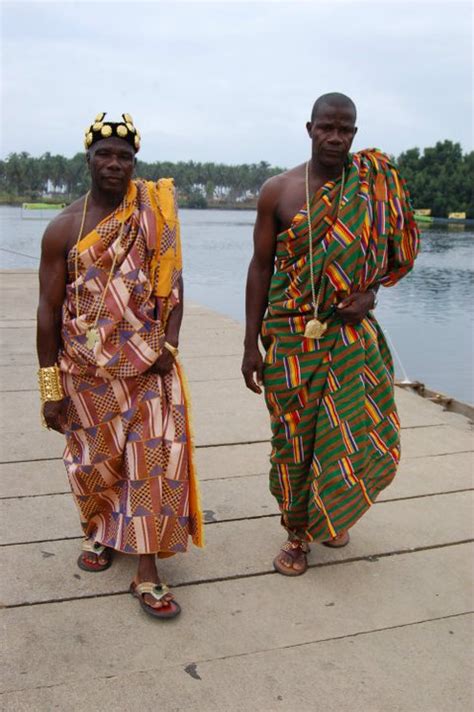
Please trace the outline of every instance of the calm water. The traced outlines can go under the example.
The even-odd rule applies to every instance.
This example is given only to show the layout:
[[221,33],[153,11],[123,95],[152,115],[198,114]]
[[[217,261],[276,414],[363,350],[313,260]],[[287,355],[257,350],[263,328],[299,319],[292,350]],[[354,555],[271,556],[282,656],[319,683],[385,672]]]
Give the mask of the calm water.
[[[427,229],[422,236],[422,250],[414,271],[394,288],[381,290],[377,315],[381,324],[392,343],[409,378],[421,381],[432,388],[474,404],[473,359],[473,332],[474,232],[461,230],[457,227],[444,230]],[[185,284],[187,297],[242,321],[244,317],[244,288],[247,266],[252,252],[252,228],[255,215],[254,211],[193,211],[181,210],[183,248],[185,263]],[[50,215],[43,219],[21,219],[21,208],[0,207],[0,268],[37,267],[41,236]],[[398,377],[405,375],[397,362]]]

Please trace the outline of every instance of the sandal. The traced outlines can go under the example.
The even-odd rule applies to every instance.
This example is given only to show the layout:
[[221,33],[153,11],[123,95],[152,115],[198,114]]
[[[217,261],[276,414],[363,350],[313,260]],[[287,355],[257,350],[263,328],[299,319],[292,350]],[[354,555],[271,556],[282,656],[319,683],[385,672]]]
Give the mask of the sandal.
[[[304,574],[308,567],[307,555],[311,549],[305,541],[297,540],[288,540],[281,548],[279,555],[274,559],[273,564],[275,570],[279,573],[286,576],[299,576]],[[295,569],[293,565],[288,566],[281,561],[281,552],[289,556],[293,564],[300,559],[303,558],[304,565],[302,569]]]
[[[89,572],[100,572],[104,571],[110,567],[112,563],[113,554],[113,550],[104,546],[97,542],[93,542],[89,539],[85,539],[82,544],[82,552],[78,558],[77,563],[80,569]],[[95,555],[95,561],[87,560],[84,555],[87,553]]]
[[333,538],[329,540],[320,542],[325,546],[332,548],[340,548],[344,547],[348,545],[350,541],[350,536],[348,531],[346,530],[337,535]]
[[144,598],[145,594],[150,594],[157,602],[162,601],[163,598],[170,593],[170,589],[166,584],[149,582],[144,582],[137,584],[134,580],[130,586],[130,593],[134,596],[138,598],[141,608],[149,615],[155,618],[164,619],[172,619],[179,615],[181,608],[177,602],[173,599],[168,601],[163,601],[162,606],[157,608],[145,602]]

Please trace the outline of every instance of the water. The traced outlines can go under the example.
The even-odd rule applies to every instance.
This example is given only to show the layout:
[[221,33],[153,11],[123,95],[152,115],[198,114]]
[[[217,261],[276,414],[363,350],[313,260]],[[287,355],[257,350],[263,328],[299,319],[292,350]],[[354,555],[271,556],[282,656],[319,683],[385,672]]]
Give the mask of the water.
[[[473,336],[474,316],[472,306],[474,271],[473,247],[474,233],[456,227],[440,230],[429,228],[422,234],[422,249],[414,271],[394,288],[380,290],[377,317],[391,340],[409,378],[423,382],[429,387],[474,404],[473,353]],[[252,252],[252,231],[255,211],[199,211],[181,210],[186,297],[242,321],[244,318],[244,288],[248,263]],[[0,207],[0,268],[38,267],[41,236],[48,222],[44,219],[21,220],[21,208]],[[403,369],[397,363],[397,377],[404,377]]]

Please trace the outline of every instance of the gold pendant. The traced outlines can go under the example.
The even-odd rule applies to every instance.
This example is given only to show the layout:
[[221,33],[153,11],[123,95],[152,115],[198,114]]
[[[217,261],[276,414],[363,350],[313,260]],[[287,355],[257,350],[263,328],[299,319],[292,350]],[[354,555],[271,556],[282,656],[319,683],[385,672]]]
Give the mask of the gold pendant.
[[323,336],[327,329],[327,323],[321,322],[317,319],[313,317],[306,325],[304,335],[305,338],[319,339]]
[[93,349],[96,344],[100,341],[100,336],[99,332],[97,328],[91,328],[87,330],[86,334],[86,338],[87,348],[92,349]]

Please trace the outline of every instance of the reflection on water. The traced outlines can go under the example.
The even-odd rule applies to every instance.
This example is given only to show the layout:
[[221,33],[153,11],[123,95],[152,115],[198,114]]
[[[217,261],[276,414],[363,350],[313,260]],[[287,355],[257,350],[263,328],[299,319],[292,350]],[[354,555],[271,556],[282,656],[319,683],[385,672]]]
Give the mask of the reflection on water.
[[[416,269],[395,287],[381,290],[377,315],[409,378],[421,381],[433,388],[474,404],[473,361],[473,317],[472,302],[474,274],[473,253],[474,233],[456,228],[443,231],[432,229],[425,230],[422,237],[422,249],[416,264]],[[207,211],[203,213],[182,210],[182,217],[187,293],[190,298],[228,314],[239,320],[244,320],[244,287],[246,272],[252,249],[252,228],[255,216],[253,211],[245,211],[245,217],[239,212]],[[403,377],[403,370],[396,358],[397,377]]]
[[[465,401],[474,402],[473,363],[473,316],[472,301],[474,274],[473,244],[474,233],[457,227],[444,230],[429,228],[422,234],[422,249],[414,271],[394,288],[381,290],[377,314],[382,326],[391,339],[409,377]],[[181,214],[183,247],[185,263],[185,284],[187,297],[240,320],[244,319],[244,287],[247,267],[252,251],[252,231],[255,211],[194,211],[182,210]],[[37,267],[41,235],[47,223],[41,220],[21,220],[21,209],[2,207],[0,211],[0,264],[2,268]],[[398,375],[403,375],[398,365]]]

